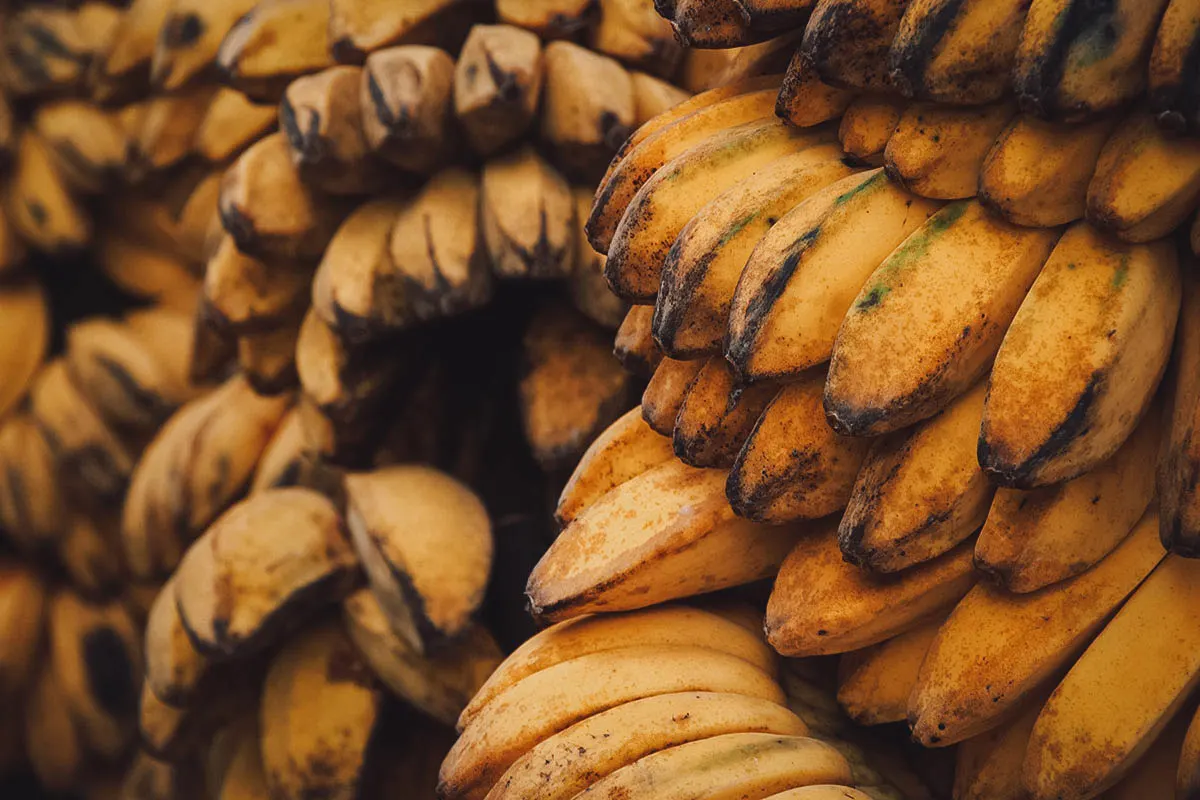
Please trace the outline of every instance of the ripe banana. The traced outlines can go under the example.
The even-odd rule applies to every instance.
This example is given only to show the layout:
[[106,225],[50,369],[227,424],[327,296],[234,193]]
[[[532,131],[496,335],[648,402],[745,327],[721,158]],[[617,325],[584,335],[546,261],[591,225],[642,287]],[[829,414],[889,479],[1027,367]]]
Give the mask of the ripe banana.
[[980,170],[992,146],[1016,111],[1010,102],[963,109],[923,103],[913,104],[905,110],[888,141],[884,154],[884,164],[889,177],[914,194],[935,199],[953,200],[974,197],[978,187]]
[[47,670],[39,675],[28,694],[24,723],[24,731],[26,755],[39,783],[49,791],[66,792],[73,788],[81,774],[86,756],[85,748],[64,696],[53,671]]
[[537,36],[527,30],[509,25],[479,25],[472,29],[463,45],[453,74],[454,112],[472,148],[481,155],[487,156],[503,149],[521,137],[531,125],[537,113],[545,73],[542,48]]
[[0,644],[0,694],[6,698],[15,698],[28,690],[35,675],[38,659],[41,654],[47,608],[47,588],[36,572],[27,565],[6,557],[0,564],[0,619],[4,623],[6,634]]
[[566,38],[592,26],[599,11],[598,5],[588,0],[495,0],[496,14],[500,21],[533,31],[546,40]]
[[821,401],[824,370],[814,370],[811,374],[781,388],[763,411],[735,459],[726,484],[726,494],[737,515],[759,522],[774,523],[823,517],[844,508],[850,498],[855,479],[871,445],[870,439],[843,436],[835,432],[826,420]]
[[705,648],[686,645],[639,645],[581,656],[533,674],[497,695],[466,727],[441,766],[438,795],[448,798],[482,799],[509,767],[545,739],[592,715],[640,698],[689,691],[737,693],[783,705],[784,695],[772,677],[742,659]]
[[301,314],[295,314],[270,329],[245,332],[237,336],[237,356],[238,366],[253,390],[263,396],[280,395],[296,388],[298,384],[295,356],[302,318]]
[[978,465],[976,450],[987,385],[983,380],[938,415],[913,427],[881,438],[872,447],[857,478],[849,503],[839,526],[839,543],[846,558],[859,566],[875,572],[896,572],[943,554],[976,532],[988,516],[994,490]]
[[53,155],[57,166],[68,183],[78,191],[98,193],[112,187],[125,167],[131,144],[128,133],[113,114],[85,101],[64,99],[43,104],[35,110],[32,125],[46,147]]
[[1033,798],[1092,797],[1116,783],[1155,740],[1169,720],[1186,701],[1200,678],[1200,664],[1191,609],[1200,592],[1200,564],[1171,554],[1156,567],[1088,647],[1050,697],[1034,727],[1022,769],[1022,782]]
[[[674,38],[670,24],[656,13],[653,4],[638,0],[607,0],[601,6],[601,17],[590,35],[589,46],[593,49],[614,57],[623,63],[656,76],[670,77],[675,74],[685,51]],[[660,83],[665,90],[670,85],[642,73],[633,72],[636,92],[639,77]],[[676,102],[687,98],[685,94],[677,97]],[[671,92],[678,94],[679,90],[670,87]],[[648,119],[656,114],[651,114],[641,119]]]
[[86,247],[92,236],[92,221],[86,210],[72,194],[49,147],[39,134],[26,128],[17,139],[14,170],[7,186],[5,212],[17,233],[37,249],[51,253],[69,253]]
[[77,512],[72,514],[61,537],[57,543],[57,556],[65,572],[75,586],[90,597],[110,597],[119,594],[125,578],[123,565],[117,547],[116,518],[107,514],[93,516]]
[[799,60],[825,83],[857,89],[877,91],[886,90],[888,85],[888,50],[898,30],[908,0],[818,0],[808,21],[798,53]]
[[357,577],[358,561],[342,534],[340,517],[330,501],[308,489],[286,488],[262,492],[238,504],[220,517],[186,552],[173,579],[179,615],[192,643],[202,653],[229,659],[259,651],[279,640],[280,635],[315,610],[347,593]]
[[751,582],[774,573],[802,530],[794,526],[767,527],[736,518],[724,495],[725,471],[699,470],[670,460],[614,488],[581,513],[560,534],[531,572],[526,591],[534,615],[555,621],[593,611],[631,609]]
[[957,746],[953,794],[955,800],[1026,800],[1027,796],[1021,784],[1021,768],[1035,723],[1049,694],[1048,688],[1026,700],[997,727],[963,741]]
[[618,329],[614,342],[614,355],[625,370],[637,376],[648,378],[654,374],[664,357],[653,340],[652,329],[653,306],[631,306]]
[[391,45],[410,42],[422,43],[424,39],[435,38],[439,27],[459,16],[470,21],[469,11],[460,0],[417,0],[401,6],[386,2],[349,2],[338,0],[329,4],[329,45],[331,52],[338,61],[360,63],[366,54]]
[[246,147],[270,131],[277,123],[278,116],[275,105],[256,103],[239,91],[226,87],[221,87],[212,98],[205,115],[195,133],[193,148],[196,155],[212,163],[223,163],[236,156]]
[[156,41],[170,10],[171,0],[134,0],[120,16],[111,37],[111,43],[98,57],[93,67],[92,82],[103,90],[102,94],[122,95],[132,93],[148,84],[150,77],[150,69]]
[[32,415],[20,412],[8,415],[0,426],[0,523],[15,546],[31,554],[54,548],[68,531],[63,488],[60,484],[59,465],[46,434]]
[[1119,544],[1143,516],[1154,497],[1154,477],[1144,466],[1153,461],[1163,428],[1157,410],[1152,408],[1116,454],[1093,470],[1067,482],[1029,491],[1005,488],[998,489],[975,547],[975,566],[1009,592],[1028,593],[1073,576],[1091,567]]
[[112,230],[106,230],[99,235],[93,247],[93,253],[99,267],[105,275],[125,291],[141,299],[185,313],[194,313],[201,284],[187,264],[170,252],[144,244],[134,238]]
[[175,578],[170,578],[160,589],[151,606],[145,629],[145,684],[160,703],[183,709],[198,699],[193,696],[208,672],[209,659],[196,650],[180,615]]
[[452,640],[466,631],[483,597],[491,567],[493,550],[491,525],[482,502],[466,487],[454,479],[426,466],[394,466],[367,473],[356,473],[346,476],[347,513],[346,522],[356,552],[394,631],[419,653],[443,640]]
[[1113,117],[1082,125],[1068,126],[1043,121],[1027,115],[1017,115],[999,136],[983,163],[978,190],[980,201],[1015,224],[1036,227],[1051,227],[1075,221],[1084,216],[1089,182],[1095,172],[1100,153],[1117,122]]
[[529,146],[524,146],[516,152],[489,160],[485,165],[482,174],[480,201],[483,234],[493,270],[499,278],[565,278],[571,273],[577,248],[574,238],[577,234],[574,202],[567,181]]
[[938,558],[882,580],[863,572],[843,560],[830,524],[825,524],[826,531],[800,539],[780,570],[768,604],[765,626],[770,644],[788,658],[842,653],[877,644],[918,626],[932,616],[945,612],[966,594],[975,581],[971,566],[971,544],[965,543]]
[[923,660],[939,628],[945,620],[943,615],[938,615],[915,627],[878,644],[844,654],[839,658],[837,699],[839,704],[854,721],[863,725],[875,725],[906,720],[908,698]]
[[[1200,726],[1195,721],[1196,717],[1192,716],[1188,726],[1177,769],[1176,788],[1177,796],[1189,800],[1195,797],[1200,779]],[[1181,717],[1188,720],[1188,715],[1181,712]]]
[[1095,227],[1130,242],[1149,242],[1163,237],[1185,220],[1200,196],[1200,143],[1185,137],[1168,137],[1155,124],[1150,115],[1134,113],[1120,123],[1103,148],[1088,188],[1086,218]]
[[1021,229],[990,216],[977,202],[959,202],[946,206],[903,242],[876,270],[863,287],[844,320],[835,344],[825,392],[825,409],[836,431],[859,436],[889,432],[932,416],[983,376],[1024,296],[1056,244],[1058,230]]
[[607,800],[635,797],[651,800],[679,800],[698,795],[717,800],[763,797],[794,787],[852,782],[853,778],[850,763],[830,745],[812,738],[753,733],[733,733],[680,745],[648,756],[606,777],[589,788],[588,795]]
[[217,55],[222,39],[244,15],[254,10],[256,3],[251,0],[224,0],[218,3],[201,2],[197,0],[171,0],[168,12],[159,31],[151,64],[150,82],[166,91],[175,91],[194,81],[206,79],[214,71]]
[[272,329],[294,318],[306,308],[311,295],[312,269],[299,264],[273,259],[268,262],[247,255],[238,250],[233,238],[227,234],[222,236],[216,251],[206,265],[203,288],[204,302],[203,312],[211,324],[234,333],[251,333]]
[[575,206],[576,257],[573,271],[568,280],[568,289],[574,306],[586,316],[607,329],[614,330],[620,326],[630,307],[610,291],[604,276],[606,257],[596,252],[587,239],[583,227],[593,203],[593,194],[590,189],[576,186],[571,188]]
[[325,0],[261,0],[232,26],[221,42],[216,55],[216,67],[223,82],[258,102],[277,102],[287,85],[297,77],[323,69],[333,64],[330,45],[334,28],[331,16],[331,4]]
[[889,80],[905,96],[920,100],[959,105],[980,105],[1000,100],[1007,92],[1029,3],[1024,0],[914,0],[908,4],[891,44],[887,59]]
[[[347,97],[338,113],[340,124],[348,128],[360,126],[359,136],[372,154],[409,172],[426,174],[441,166],[448,160],[459,143],[452,122],[452,96],[455,66],[449,54],[437,48],[412,45],[382,50],[370,55],[365,62],[353,102]],[[380,188],[386,181],[380,179],[379,164],[363,158],[359,163],[358,179],[367,187]],[[352,108],[355,102],[361,109]]]
[[1168,244],[1126,245],[1103,238],[1087,225],[1077,224],[1064,233],[1014,318],[993,364],[979,441],[979,462],[992,479],[1003,485],[1030,488],[1066,481],[1090,470],[1111,456],[1129,435],[1147,409],[1166,367],[1180,307],[1180,277],[1174,250]]
[[1122,544],[1089,571],[1036,593],[1014,596],[984,584],[977,585],[955,609],[933,642],[909,701],[909,722],[916,740],[927,746],[947,746],[995,728],[1015,705],[1050,680],[1072,661],[1121,603],[1166,555],[1157,539],[1157,515],[1149,512]]
[[846,109],[839,123],[838,138],[848,162],[863,166],[874,167],[882,166],[887,143],[900,120],[905,108],[903,103],[891,98],[872,95],[864,95],[854,100]]
[[706,361],[689,388],[677,415],[673,432],[673,445],[676,457],[690,466],[730,468],[754,426],[777,393],[777,388],[769,384],[739,385],[730,367],[722,357],[714,356]]
[[321,471],[312,452],[308,452],[303,433],[303,422],[299,410],[294,406],[283,418],[263,452],[256,466],[248,494],[253,494],[267,489],[294,486],[314,488],[320,485]]
[[124,169],[128,177],[134,183],[149,174],[160,172],[178,163],[191,154],[197,131],[207,113],[209,104],[216,90],[209,86],[195,86],[174,94],[152,97],[139,105],[129,130],[131,149]]
[[650,755],[672,747],[733,733],[760,733],[787,736],[804,736],[809,732],[807,726],[789,710],[770,701],[732,693],[701,692],[664,694],[629,702],[587,718],[538,744],[509,768],[487,796],[493,800],[569,800],[603,778]]
[[775,107],[776,115],[792,125],[803,128],[815,126],[835,119],[844,112],[856,96],[856,92],[825,82],[819,78],[813,68],[801,52],[797,51],[789,63]]
[[748,259],[731,302],[725,354],[738,373],[747,381],[799,377],[804,371],[830,360],[841,323],[870,276],[885,258],[940,207],[937,202],[915,197],[888,180],[882,169],[845,177],[821,190],[784,215],[763,238]]
[[735,656],[770,674],[777,672],[777,658],[763,640],[758,613],[751,613],[753,628],[745,628],[736,620],[722,616],[718,608],[702,608],[668,604],[631,612],[580,616],[551,625],[526,640],[495,669],[464,708],[457,722],[458,730],[465,729],[498,696],[531,675],[586,655],[643,645],[694,646]]
[[684,226],[666,254],[655,307],[654,338],[666,355],[673,358],[690,358],[719,352],[725,333],[730,307],[738,279],[756,245],[777,221],[812,194],[853,172],[838,160],[842,151],[834,144],[812,147],[772,162],[770,166],[731,187],[708,203]]
[[1187,715],[1177,715],[1145,755],[1135,763],[1123,780],[1109,790],[1105,797],[1114,800],[1136,800],[1147,797],[1170,797],[1176,785],[1179,757],[1186,733]]
[[659,362],[643,394],[641,407],[643,418],[654,431],[664,436],[673,436],[674,426],[687,395],[707,360],[680,361],[663,357]]
[[1197,467],[1200,457],[1193,440],[1200,400],[1200,362],[1196,361],[1200,348],[1200,286],[1193,273],[1195,262],[1189,258],[1182,271],[1182,305],[1177,337],[1172,383],[1168,386],[1164,420],[1165,431],[1160,449],[1156,482],[1160,510],[1161,536],[1165,547],[1182,555],[1191,556],[1200,552],[1200,517],[1197,513],[1197,483],[1200,477]]
[[1127,104],[1141,93],[1146,81],[1145,64],[1166,0],[1117,0],[1101,10],[1086,9],[1068,0],[1039,0],[1030,4],[1013,68],[1013,86],[1023,110],[1048,119],[1077,122]]
[[1168,2],[1159,25],[1148,65],[1148,84],[1149,106],[1159,125],[1168,130],[1178,132],[1195,131],[1199,121],[1197,115],[1200,110],[1195,103],[1193,86],[1194,78],[1187,68],[1187,62],[1194,47],[1200,24],[1200,17],[1196,16],[1196,4],[1191,0],[1174,0]]

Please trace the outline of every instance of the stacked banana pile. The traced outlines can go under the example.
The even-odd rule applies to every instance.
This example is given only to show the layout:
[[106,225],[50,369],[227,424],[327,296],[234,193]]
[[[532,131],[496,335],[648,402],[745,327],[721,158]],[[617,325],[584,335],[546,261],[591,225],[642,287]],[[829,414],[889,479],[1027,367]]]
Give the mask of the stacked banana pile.
[[528,579],[533,612],[555,623],[595,612],[621,612],[774,577],[765,626],[770,645],[787,657],[839,655],[839,701],[865,724],[907,721],[916,740],[931,748],[957,744],[956,798],[1184,797],[1200,790],[1200,722],[1193,721],[1200,668],[1200,575],[1193,424],[1200,405],[1200,297],[1190,224],[1200,201],[1200,142],[1193,133],[1197,3],[1182,0],[1088,4],[1057,0],[861,0],[689,2],[658,3],[680,37],[700,47],[743,47],[735,58],[788,51],[787,75],[743,80],[697,96],[640,127],[608,169],[585,227],[613,290],[632,305],[615,345],[626,367],[651,375],[641,406],[608,427],[581,459],[558,504],[562,533]]

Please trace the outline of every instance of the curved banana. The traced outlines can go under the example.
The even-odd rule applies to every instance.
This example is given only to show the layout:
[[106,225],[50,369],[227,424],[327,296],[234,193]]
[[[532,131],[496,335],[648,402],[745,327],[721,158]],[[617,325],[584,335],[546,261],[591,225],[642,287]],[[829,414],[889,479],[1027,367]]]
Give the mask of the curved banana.
[[905,104],[893,98],[870,95],[864,95],[854,100],[846,109],[839,123],[838,139],[848,159],[857,165],[873,167],[883,166],[885,148],[904,111]]
[[[348,97],[339,113],[362,118],[336,123],[345,127],[361,125],[361,136],[367,148],[378,157],[407,171],[419,174],[429,173],[448,161],[459,142],[452,120],[452,93],[454,89],[455,63],[449,54],[437,48],[413,45],[382,50],[370,55],[362,68],[357,102],[361,112],[349,110]],[[359,179],[370,183],[370,161],[362,161]],[[378,187],[383,183],[376,174],[373,184]]]
[[1195,261],[1188,258],[1182,270],[1182,302],[1175,349],[1173,377],[1167,392],[1164,421],[1165,431],[1160,452],[1156,481],[1160,510],[1161,538],[1168,549],[1186,556],[1200,553],[1200,514],[1197,505],[1197,490],[1200,479],[1200,455],[1194,442],[1197,413],[1200,408],[1200,286],[1193,273]]
[[15,230],[34,247],[52,253],[68,253],[85,247],[92,237],[93,223],[87,211],[72,194],[49,147],[39,134],[27,128],[19,136],[16,147],[15,167],[7,185],[5,211]]
[[278,116],[275,105],[255,103],[243,93],[227,87],[222,87],[213,95],[205,115],[196,131],[192,149],[196,155],[214,164],[222,163],[238,155],[242,150],[265,135],[277,124]]
[[214,70],[218,52],[222,41],[231,28],[246,14],[252,12],[257,4],[256,0],[222,0],[216,3],[209,0],[171,0],[168,11],[159,30],[151,63],[150,82],[165,91],[175,91],[192,82],[208,78]]
[[599,10],[596,4],[587,0],[495,0],[496,14],[500,21],[534,31],[545,40],[567,38],[591,26]]
[[690,466],[730,468],[755,425],[777,392],[776,387],[769,384],[745,386],[738,383],[733,372],[723,358],[715,356],[707,360],[692,383],[677,415],[673,432],[673,445],[676,457]]
[[509,25],[480,25],[473,27],[462,47],[453,73],[453,99],[455,116],[472,148],[481,155],[490,155],[513,143],[527,131],[537,115],[545,73],[541,43],[536,35],[525,29]]
[[34,417],[27,413],[14,413],[6,417],[0,427],[0,523],[14,544],[31,554],[62,546],[69,527],[65,507],[64,488],[60,485],[59,464],[48,437]]
[[[683,48],[674,38],[672,29],[668,21],[657,14],[653,6],[640,0],[606,0],[602,6],[601,18],[591,32],[589,43],[593,49],[614,57],[624,63],[653,75],[667,77],[674,75],[683,55]],[[682,93],[673,86],[643,73],[633,72],[636,94],[639,77],[659,84],[663,90],[676,98],[672,105],[687,98],[691,93]],[[642,115],[639,101],[638,119],[645,121],[659,112]],[[659,110],[667,110],[665,105]]]
[[653,306],[631,306],[620,324],[614,339],[614,355],[624,369],[633,374],[646,378],[652,376],[663,359],[663,355],[653,340],[652,329]]
[[974,197],[978,188],[980,171],[997,138],[1016,112],[1014,106],[1008,101],[980,107],[961,108],[915,103],[905,110],[888,141],[884,153],[884,166],[889,177],[914,194],[929,198],[950,200]]
[[888,52],[908,3],[904,0],[818,0],[807,23],[797,57],[823,81],[829,84],[863,90],[883,91],[888,88]]
[[254,7],[236,21],[222,40],[216,54],[216,67],[222,81],[258,102],[277,102],[288,84],[297,77],[332,66],[331,41],[336,41],[331,13],[331,3],[326,0],[260,0]]
[[209,659],[197,651],[190,638],[179,611],[175,579],[171,578],[164,584],[153,601],[146,623],[145,636],[146,655],[145,660],[145,681],[148,688],[160,702],[173,707],[182,708],[197,700],[194,695],[203,678],[208,674]]
[[73,188],[91,193],[99,193],[113,186],[127,165],[130,145],[129,134],[113,115],[93,104],[77,100],[57,100],[39,105],[34,114],[33,127],[48,149],[54,154],[57,166]]
[[509,155],[491,159],[484,165],[480,194],[483,236],[490,256],[492,269],[499,278],[566,278],[574,268],[577,228],[574,217],[575,209],[569,186],[561,174],[541,158],[532,147],[526,145]]
[[1149,106],[1160,126],[1175,132],[1194,131],[1200,122],[1194,88],[1195,78],[1187,65],[1195,47],[1200,29],[1200,17],[1196,14],[1200,6],[1193,0],[1169,0],[1158,27],[1148,66],[1148,84]]
[[15,698],[30,688],[41,652],[47,613],[47,588],[35,572],[23,563],[6,558],[0,564],[0,615],[6,634],[0,642],[0,690],[6,698]]
[[672,436],[677,417],[689,390],[707,360],[680,361],[661,356],[642,396],[641,410],[643,418],[652,430],[664,436]]
[[843,654],[839,659],[837,698],[839,704],[854,721],[863,725],[875,725],[906,720],[908,696],[916,681],[921,664],[938,630],[945,620],[944,616],[939,614],[925,622],[890,639],[862,649]]
[[1023,800],[1027,797],[1021,784],[1021,768],[1033,728],[1049,694],[1049,688],[1027,699],[997,727],[965,740],[957,746],[953,796],[958,800]]

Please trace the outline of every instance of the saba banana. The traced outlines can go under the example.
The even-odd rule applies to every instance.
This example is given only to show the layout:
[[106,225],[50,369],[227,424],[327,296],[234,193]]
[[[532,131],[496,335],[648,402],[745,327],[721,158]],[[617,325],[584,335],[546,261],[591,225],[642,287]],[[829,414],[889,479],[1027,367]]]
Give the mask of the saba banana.
[[0,0],[0,799],[123,800],[1200,800],[1200,0]]

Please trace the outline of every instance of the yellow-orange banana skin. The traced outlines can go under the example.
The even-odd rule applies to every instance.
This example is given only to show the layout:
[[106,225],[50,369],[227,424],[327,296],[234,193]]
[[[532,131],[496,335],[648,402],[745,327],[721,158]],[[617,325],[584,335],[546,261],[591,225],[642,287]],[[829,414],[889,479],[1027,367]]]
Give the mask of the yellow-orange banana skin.
[[1148,407],[1168,362],[1180,304],[1180,280],[1175,249],[1168,243],[1130,245],[1111,240],[1082,223],[1071,227],[1063,236],[1015,316],[993,364],[980,435],[979,462],[993,480],[1008,487],[1029,488],[1053,484],[1079,476],[1111,456],[1132,431]]
[[1160,506],[1160,533],[1165,547],[1188,557],[1200,557],[1200,431],[1196,430],[1200,422],[1200,282],[1194,272],[1197,262],[1189,257],[1182,271],[1182,304],[1175,346],[1174,363],[1166,397],[1165,433],[1160,450],[1156,481]]
[[939,632],[926,658],[909,701],[908,720],[915,739],[926,746],[949,746],[999,726],[1012,708],[1043,686],[1074,658],[1114,611],[1166,555],[1157,537],[1157,515],[1149,512],[1125,541],[1090,571],[1036,593],[1015,596],[986,584],[978,584],[959,604]]

